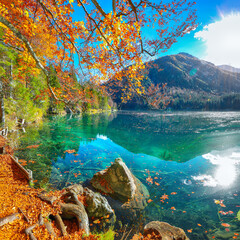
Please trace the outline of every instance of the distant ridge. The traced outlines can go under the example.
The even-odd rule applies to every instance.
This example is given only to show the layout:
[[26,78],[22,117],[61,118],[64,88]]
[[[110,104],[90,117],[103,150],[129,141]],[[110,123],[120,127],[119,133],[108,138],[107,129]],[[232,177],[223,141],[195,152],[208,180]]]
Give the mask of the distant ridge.
[[240,68],[235,68],[231,66],[227,65],[219,65],[218,67],[223,70],[235,73],[240,73]]
[[[167,83],[167,93],[175,103],[173,104],[177,105],[177,100],[182,107],[192,108],[194,106],[194,108],[198,108],[198,102],[201,102],[201,107],[199,104],[199,109],[205,108],[206,105],[214,99],[214,101],[220,101],[219,97],[231,94],[240,94],[240,69],[233,68],[229,66],[216,66],[212,63],[199,59],[187,53],[182,52],[178,54],[164,56],[150,62],[149,72],[146,77],[145,86],[149,86],[149,83],[160,84]],[[122,88],[114,84],[114,79],[111,79],[111,85],[115,91],[113,98],[121,108],[135,108],[136,106],[142,108],[144,104],[142,101],[136,98],[126,104],[121,101]],[[188,101],[188,105],[184,104]]]
[[153,83],[167,83],[167,87],[177,87],[200,91],[208,92],[223,93],[236,92],[240,92],[240,74],[234,74],[228,71],[223,71],[212,63],[199,59],[187,53],[178,53],[180,54],[164,56],[152,62],[157,65],[163,71],[159,71],[155,68],[150,68],[148,76]]

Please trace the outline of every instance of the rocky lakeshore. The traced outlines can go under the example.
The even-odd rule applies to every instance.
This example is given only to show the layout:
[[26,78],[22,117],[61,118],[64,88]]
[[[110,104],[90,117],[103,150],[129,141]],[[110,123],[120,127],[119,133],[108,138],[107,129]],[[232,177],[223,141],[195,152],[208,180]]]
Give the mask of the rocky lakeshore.
[[117,158],[113,164],[106,169],[96,173],[91,180],[80,184],[75,184],[67,187],[60,191],[48,192],[44,190],[29,187],[27,181],[9,155],[9,150],[5,141],[3,139],[2,144],[6,149],[4,154],[0,155],[2,163],[1,187],[0,200],[2,210],[0,214],[0,235],[1,239],[27,239],[33,240],[40,239],[123,239],[180,239],[188,239],[186,235],[182,229],[174,227],[166,223],[157,221],[151,222],[144,226],[140,216],[148,203],[149,193],[146,187],[132,173],[121,158]]
[[[65,202],[60,204],[62,213],[59,215],[63,219],[77,219],[79,229],[83,229],[87,235],[90,232],[105,232],[112,228],[116,232],[115,239],[145,239],[163,239],[167,240],[174,239],[185,240],[189,239],[183,230],[166,223],[157,221],[151,222],[144,226],[143,226],[139,220],[141,213],[148,203],[149,193],[146,187],[131,172],[121,158],[117,158],[113,164],[108,168],[96,173],[90,181],[82,184],[75,184],[68,187],[63,190],[61,200]],[[123,226],[129,225],[129,230],[125,229],[125,233],[123,230]],[[64,226],[62,226],[62,233],[64,233]],[[49,201],[51,200],[46,198],[44,199]]]

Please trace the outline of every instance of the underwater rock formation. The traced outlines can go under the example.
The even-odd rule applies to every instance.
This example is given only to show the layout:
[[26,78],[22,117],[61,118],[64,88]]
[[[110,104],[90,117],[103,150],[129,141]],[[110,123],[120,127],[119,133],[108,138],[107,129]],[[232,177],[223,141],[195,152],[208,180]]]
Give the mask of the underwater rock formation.
[[149,223],[144,227],[144,235],[153,234],[153,233],[160,237],[159,238],[159,239],[166,240],[170,240],[174,239],[181,240],[189,240],[189,239],[186,235],[183,229],[173,226],[165,222],[155,221],[153,221]]
[[106,220],[107,224],[104,224],[110,226],[114,224],[116,220],[116,218],[115,214],[113,210],[109,204],[106,198],[99,193],[94,192],[91,190],[87,188],[84,188],[83,193],[83,194],[85,201],[85,207],[88,214],[89,218],[101,218],[102,220]]

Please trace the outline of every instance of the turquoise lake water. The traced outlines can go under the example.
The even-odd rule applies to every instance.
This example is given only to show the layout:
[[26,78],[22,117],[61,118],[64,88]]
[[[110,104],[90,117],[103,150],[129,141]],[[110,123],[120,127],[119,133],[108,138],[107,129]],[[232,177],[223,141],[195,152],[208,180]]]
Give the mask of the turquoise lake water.
[[[151,199],[143,214],[145,223],[154,220],[165,221],[173,225],[183,228],[191,239],[196,240],[212,239],[213,236],[217,239],[240,239],[240,221],[236,218],[240,207],[240,112],[141,112],[126,111],[120,112],[75,116],[53,116],[46,119],[41,127],[28,127],[20,140],[20,144],[16,154],[24,165],[33,171],[33,175],[37,186],[61,189],[73,183],[78,183],[90,179],[94,173],[111,165],[115,158],[121,157],[134,174],[148,187]],[[224,227],[225,223],[229,224],[229,227]],[[153,180],[147,182],[147,178]]]

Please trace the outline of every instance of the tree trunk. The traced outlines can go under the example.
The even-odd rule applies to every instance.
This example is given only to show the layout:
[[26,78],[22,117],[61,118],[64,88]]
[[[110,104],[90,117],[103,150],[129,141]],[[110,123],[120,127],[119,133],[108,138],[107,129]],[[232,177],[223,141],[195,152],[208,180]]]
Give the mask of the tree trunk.
[[11,59],[10,72],[10,76],[9,91],[9,97],[12,98],[13,98],[13,86],[12,88],[13,80],[13,64]]
[[6,128],[5,127],[5,116],[4,101],[4,97],[3,84],[1,78],[0,81],[0,127]]

